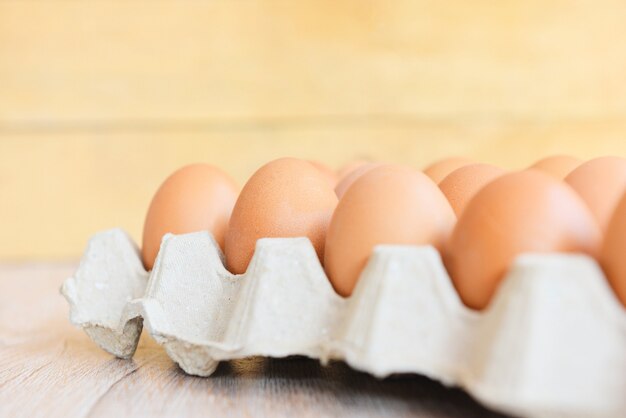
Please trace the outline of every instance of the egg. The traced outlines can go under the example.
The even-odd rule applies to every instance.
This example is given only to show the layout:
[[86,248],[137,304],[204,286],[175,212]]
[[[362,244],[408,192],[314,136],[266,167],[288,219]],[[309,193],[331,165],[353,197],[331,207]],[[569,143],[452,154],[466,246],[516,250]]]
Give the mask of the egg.
[[338,181],[338,177],[334,170],[322,163],[314,160],[309,160],[308,162],[318,169],[321,174],[326,178],[331,187],[335,187]]
[[338,200],[326,176],[309,162],[293,158],[282,158],[268,163],[255,172],[244,186],[234,206],[225,240],[225,253],[227,268],[237,275],[245,272],[254,252],[257,240],[261,238],[276,237],[307,237],[312,243],[319,258],[323,261],[326,232],[333,211]]
[[623,305],[626,306],[626,193],[624,193],[612,216],[608,226],[599,260],[615,293]]
[[536,169],[560,179],[564,179],[569,173],[582,164],[583,161],[577,158],[565,155],[553,155],[539,160],[529,167],[529,169]]
[[406,167],[390,165],[384,165],[372,169],[357,179],[341,198],[333,215],[328,229],[324,262],[325,270],[330,281],[337,293],[343,296],[350,296],[363,269],[375,245],[382,244],[395,244],[432,245],[440,249],[456,219],[453,211],[443,194],[432,180],[421,172]]
[[444,262],[459,295],[467,307],[480,310],[488,305],[500,282],[517,255],[528,252],[542,253],[553,252],[585,253],[595,256],[599,249],[601,233],[589,209],[571,187],[553,177],[535,170],[506,174],[494,180],[482,188],[469,203],[458,220],[444,251]]
[[141,253],[143,262],[146,269],[152,269],[163,236],[167,233],[179,234],[206,230],[212,233],[218,244],[224,248],[224,238],[230,216],[238,194],[238,187],[228,175],[213,166],[205,164],[194,164],[182,168],[170,175],[160,187],[154,196],[149,207],[145,220]]
[[374,168],[383,165],[380,163],[369,163],[360,166],[342,178],[337,184],[335,188],[335,192],[340,199],[343,196],[346,190],[361,176]]
[[565,181],[576,190],[590,208],[600,226],[602,231],[606,231],[611,216],[619,200],[626,189],[626,159],[617,157],[600,157],[585,162],[566,176]]
[[505,173],[505,170],[498,167],[487,164],[470,164],[457,169],[444,178],[438,185],[446,197],[458,217],[462,212],[467,204],[471,199],[480,189],[491,181]]
[[350,162],[349,162],[342,166],[337,172],[337,178],[338,178],[340,182],[344,177],[363,165],[371,163],[373,161],[365,160],[355,160]]
[[440,160],[430,165],[423,170],[424,173],[433,180],[437,184],[445,178],[449,174],[453,171],[461,167],[474,163],[474,161],[463,157],[452,157]]

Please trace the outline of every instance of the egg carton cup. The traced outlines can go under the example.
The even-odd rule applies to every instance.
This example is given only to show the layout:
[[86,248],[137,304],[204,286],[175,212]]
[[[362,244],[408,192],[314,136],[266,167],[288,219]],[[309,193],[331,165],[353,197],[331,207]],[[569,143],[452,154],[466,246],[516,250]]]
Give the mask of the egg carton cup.
[[499,411],[516,415],[543,417],[614,417],[626,415],[626,313],[613,294],[596,262],[587,256],[559,254],[525,254],[516,259],[489,307],[480,313],[466,308],[459,298],[437,252],[432,246],[376,246],[351,297],[343,299],[334,292],[308,238],[269,238],[259,240],[246,274],[234,275],[225,270],[223,254],[209,232],[165,236],[152,272],[145,272],[136,246],[124,231],[115,229],[96,234],[90,241],[75,275],[64,282],[61,291],[70,305],[70,322],[83,329],[97,345],[119,358],[133,357],[144,323],[152,336],[187,374],[211,376],[220,361],[255,356],[282,357],[299,354],[326,362],[336,359],[380,378],[399,373],[416,373],[464,389],[483,404]]

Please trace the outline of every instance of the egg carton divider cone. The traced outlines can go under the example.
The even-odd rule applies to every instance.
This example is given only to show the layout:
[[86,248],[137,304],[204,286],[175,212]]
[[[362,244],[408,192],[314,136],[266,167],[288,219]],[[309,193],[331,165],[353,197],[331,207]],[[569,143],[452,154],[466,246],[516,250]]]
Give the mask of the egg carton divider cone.
[[382,378],[397,373],[417,373],[464,389],[485,405],[508,414],[542,417],[614,417],[626,415],[626,313],[613,294],[595,261],[584,255],[548,254],[526,254],[517,258],[487,310],[478,313],[463,306],[447,274],[438,252],[432,246],[376,246],[351,298],[342,298],[333,291],[308,238],[271,238],[259,240],[247,272],[236,276],[225,270],[223,255],[209,232],[164,236],[154,268],[149,274],[143,268],[137,247],[123,230],[115,229],[96,234],[90,241],[74,276],[66,280],[60,290],[70,304],[70,319],[104,350],[122,359],[133,356],[144,324],[153,337],[185,372],[208,377],[222,360],[259,356],[280,357],[299,354],[327,362],[332,359],[345,360],[351,367]]

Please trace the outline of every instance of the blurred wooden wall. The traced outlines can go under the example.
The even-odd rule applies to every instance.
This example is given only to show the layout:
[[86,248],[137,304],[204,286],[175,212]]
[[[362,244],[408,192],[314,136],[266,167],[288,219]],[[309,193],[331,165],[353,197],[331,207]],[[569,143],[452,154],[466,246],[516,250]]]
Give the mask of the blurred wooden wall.
[[626,155],[626,1],[377,1],[308,0],[290,1],[217,0],[211,1],[5,1],[0,1],[0,260],[78,257],[90,235],[101,229],[120,225],[138,239],[149,199],[161,180],[177,166],[198,160],[219,164],[241,182],[263,162],[285,154],[316,159],[336,167],[354,158],[373,158],[419,166],[445,155],[461,154],[516,169],[547,153],[563,152],[586,158],[603,154]]

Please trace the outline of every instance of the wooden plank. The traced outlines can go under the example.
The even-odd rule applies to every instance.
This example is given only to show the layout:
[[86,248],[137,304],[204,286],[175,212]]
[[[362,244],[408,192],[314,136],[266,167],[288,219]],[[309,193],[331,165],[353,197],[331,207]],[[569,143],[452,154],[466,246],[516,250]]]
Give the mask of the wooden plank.
[[178,1],[133,0],[121,2],[96,1],[0,2],[0,123],[13,129],[105,122],[124,125],[163,124],[221,120],[252,121],[288,117],[415,115],[430,118],[512,117],[516,118],[585,117],[612,117],[626,114],[626,49],[621,41],[626,38],[626,3],[620,0],[564,2],[560,0],[443,2],[405,0],[391,2],[383,0],[225,1]]
[[149,338],[143,338],[134,359],[128,361],[115,359],[97,348],[81,331],[70,327],[67,317],[67,305],[56,290],[62,281],[77,266],[66,264],[49,264],[0,265],[0,415],[14,417],[108,417],[167,416],[290,417],[379,416],[400,417],[497,416],[479,406],[460,390],[450,389],[423,377],[410,376],[380,380],[351,370],[344,363],[334,363],[326,367],[313,360],[298,358],[278,360],[255,358],[221,364],[214,376],[206,378],[188,376],[173,364],[161,347]]

